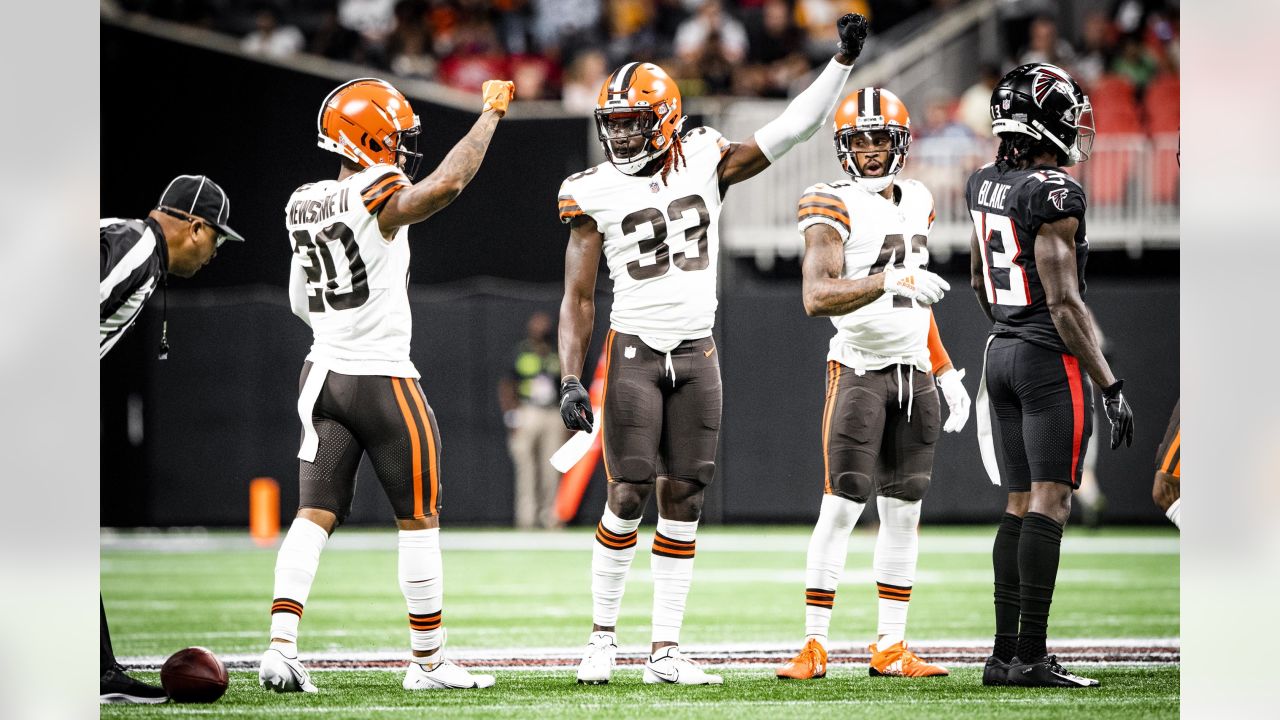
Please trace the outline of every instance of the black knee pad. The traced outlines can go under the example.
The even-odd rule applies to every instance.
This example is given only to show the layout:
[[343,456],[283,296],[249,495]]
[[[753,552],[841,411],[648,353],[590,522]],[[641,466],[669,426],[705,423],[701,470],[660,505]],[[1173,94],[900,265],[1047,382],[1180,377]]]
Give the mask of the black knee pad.
[[711,484],[715,476],[716,464],[710,461],[699,463],[695,472],[695,478],[697,483],[704,487]]
[[929,474],[912,474],[901,477],[900,482],[894,483],[894,487],[882,493],[886,496],[909,502],[920,501],[924,499],[928,490],[931,478]]
[[869,475],[855,472],[843,472],[835,475],[832,479],[832,492],[836,495],[857,503],[866,503],[871,495],[873,484],[872,479]]
[[617,482],[645,484],[651,484],[655,481],[656,471],[654,464],[650,459],[636,456],[622,458],[614,470],[612,479]]

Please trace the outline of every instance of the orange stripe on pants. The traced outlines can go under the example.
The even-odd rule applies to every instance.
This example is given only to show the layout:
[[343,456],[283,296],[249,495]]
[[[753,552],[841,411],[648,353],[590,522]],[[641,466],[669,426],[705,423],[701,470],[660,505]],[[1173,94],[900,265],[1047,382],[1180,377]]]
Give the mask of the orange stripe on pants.
[[830,427],[835,403],[838,393],[838,386],[841,370],[841,365],[834,361],[829,361],[828,366],[829,379],[827,400],[824,408],[822,441],[823,445],[824,467],[824,493],[832,493],[829,465],[829,455],[828,448]]
[[412,476],[414,499],[414,519],[420,519],[424,517],[423,509],[421,479],[421,453],[417,426],[403,392],[398,383],[399,378],[391,378],[394,393],[409,431],[412,460]]
[[425,435],[428,449],[429,499],[428,506],[433,516],[437,511],[438,483],[438,465],[437,450],[435,446],[434,429],[423,399],[415,381],[406,379],[406,383],[413,398],[426,429]]
[[607,403],[608,382],[612,357],[612,349],[616,331],[611,329],[608,334],[604,350],[606,361],[603,386],[601,394],[600,416],[595,420],[600,423],[601,455],[604,461],[607,482],[612,482],[612,475],[609,468],[607,445],[605,438],[605,410]]
[[1180,429],[1179,429],[1165,456],[1161,464],[1161,469],[1164,473],[1172,475],[1178,475],[1180,470],[1180,458],[1176,468],[1174,467],[1173,458],[1177,454],[1180,447]]

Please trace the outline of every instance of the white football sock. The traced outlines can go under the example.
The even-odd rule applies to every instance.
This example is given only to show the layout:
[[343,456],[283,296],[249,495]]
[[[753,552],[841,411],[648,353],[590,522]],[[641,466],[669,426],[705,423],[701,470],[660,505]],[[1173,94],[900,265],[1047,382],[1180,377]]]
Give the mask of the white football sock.
[[[439,542],[439,528],[417,530],[400,530],[398,534],[398,579],[408,607],[411,650],[420,652],[439,649],[442,637],[443,570]],[[433,656],[412,658],[418,662],[429,661]]]
[[623,519],[616,516],[606,505],[602,518],[597,528],[596,541],[593,547],[592,568],[593,624],[603,627],[616,627],[627,574],[634,558],[637,539],[636,530],[642,518]]
[[1172,503],[1166,511],[1166,516],[1174,525],[1180,529],[1180,497]]
[[879,598],[878,647],[883,650],[904,639],[909,604],[918,558],[918,528],[922,501],[906,501],[894,498],[878,497],[877,502],[880,519],[880,525],[875,547],[873,564]]
[[822,499],[819,517],[814,529],[808,549],[806,568],[806,638],[815,638],[825,645],[829,629],[836,590],[844,570],[850,534],[865,507],[865,503],[857,503],[833,494],[825,494]]
[[654,586],[652,628],[652,641],[678,643],[688,594],[693,574],[697,521],[688,522],[669,520],[659,516],[651,553],[651,570]]
[[276,565],[271,618],[270,636],[296,644],[300,619],[310,591],[318,566],[319,559],[328,538],[328,533],[320,526],[304,518],[295,518],[278,552]]

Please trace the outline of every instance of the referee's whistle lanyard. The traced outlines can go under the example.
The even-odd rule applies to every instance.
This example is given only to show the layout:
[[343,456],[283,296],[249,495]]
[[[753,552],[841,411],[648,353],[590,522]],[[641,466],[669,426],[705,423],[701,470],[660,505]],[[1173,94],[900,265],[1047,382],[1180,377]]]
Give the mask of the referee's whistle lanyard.
[[167,360],[170,348],[167,338],[167,270],[162,275],[162,335],[158,350],[158,360]]

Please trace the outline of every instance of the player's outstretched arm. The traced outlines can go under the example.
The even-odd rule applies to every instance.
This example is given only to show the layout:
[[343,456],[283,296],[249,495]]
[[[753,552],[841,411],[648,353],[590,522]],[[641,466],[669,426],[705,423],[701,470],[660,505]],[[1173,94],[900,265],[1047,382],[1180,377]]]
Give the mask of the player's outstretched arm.
[[514,84],[508,81],[489,80],[483,85],[484,103],[482,113],[467,135],[448,153],[440,165],[427,177],[407,189],[393,195],[378,215],[380,229],[386,235],[401,227],[423,221],[450,204],[475,176],[485,155],[499,120],[503,117],[514,94]]
[[982,258],[980,244],[976,232],[971,235],[971,242],[970,246],[971,252],[971,286],[975,293],[980,306],[991,323],[995,322],[986,292],[984,264]]
[[1079,293],[1074,239],[1080,222],[1073,215],[1041,225],[1034,250],[1036,265],[1045,290],[1046,300],[1054,325],[1067,348],[1103,392],[1107,415],[1112,424],[1111,449],[1117,448],[1122,441],[1132,444],[1133,415],[1122,393],[1123,381],[1116,378],[1103,355],[1095,331],[1094,319]]
[[814,82],[791,102],[781,115],[760,129],[749,140],[731,145],[719,163],[720,186],[722,190],[758,174],[797,144],[810,138],[831,114],[840,97],[853,64],[860,53],[867,34],[867,20],[863,15],[850,13],[837,20],[838,52]]
[[593,420],[589,398],[579,379],[592,333],[595,315],[594,298],[597,272],[604,239],[595,222],[590,216],[583,214],[571,220],[571,231],[565,259],[565,291],[559,315],[558,346],[562,377],[561,417],[569,429],[590,431]]

